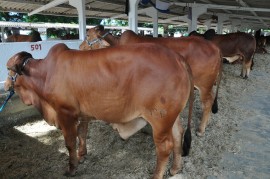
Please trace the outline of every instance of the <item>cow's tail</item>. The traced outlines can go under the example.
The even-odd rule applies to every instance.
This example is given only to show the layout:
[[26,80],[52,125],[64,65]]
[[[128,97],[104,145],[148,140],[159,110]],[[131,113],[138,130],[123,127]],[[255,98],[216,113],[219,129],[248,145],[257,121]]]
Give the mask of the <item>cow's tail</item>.
[[222,77],[222,72],[223,66],[222,57],[220,57],[220,62],[219,73],[217,77],[216,84],[216,91],[215,98],[213,102],[212,109],[212,113],[214,113],[214,114],[218,112],[218,104],[217,100],[218,96],[219,88]]
[[188,156],[191,146],[192,137],[191,134],[191,130],[192,114],[194,98],[194,85],[191,73],[191,69],[189,68],[188,68],[190,72],[190,76],[191,82],[190,87],[189,104],[189,108],[188,119],[187,128],[184,135],[183,149],[182,152],[183,150],[182,156]]

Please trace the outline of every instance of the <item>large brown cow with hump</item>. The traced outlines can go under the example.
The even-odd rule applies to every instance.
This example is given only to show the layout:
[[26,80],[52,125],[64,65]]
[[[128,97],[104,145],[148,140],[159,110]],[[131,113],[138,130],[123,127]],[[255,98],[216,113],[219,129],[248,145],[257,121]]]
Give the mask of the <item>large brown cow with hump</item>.
[[[108,31],[104,30],[103,26],[99,25],[87,31],[87,37],[85,41],[84,40],[80,46],[80,50],[86,50],[99,48],[103,48],[104,44],[108,43],[113,46],[117,45],[121,45],[137,43],[142,43],[149,42],[163,45],[173,50],[184,57],[184,58],[191,68],[193,76],[195,88],[199,90],[202,106],[203,112],[200,125],[198,129],[197,135],[201,136],[204,135],[206,126],[209,122],[211,110],[212,106],[212,112],[215,113],[218,111],[217,101],[219,84],[221,79],[221,74],[222,66],[221,55],[218,48],[212,43],[199,37],[166,38],[156,38],[139,36],[130,30],[125,31],[120,38],[112,36]],[[133,121],[133,123],[122,125],[113,124],[114,128],[118,129],[121,137],[125,139],[130,136],[145,125],[147,124],[142,121]],[[216,95],[213,94],[213,86],[217,81]]]
[[[80,117],[94,119],[100,119],[110,123],[126,123],[138,118],[143,118],[153,127],[153,138],[156,146],[157,162],[154,178],[159,179],[163,177],[170,154],[173,150],[173,163],[170,171],[174,176],[181,168],[181,157],[183,129],[178,115],[184,109],[189,98],[190,98],[188,129],[185,146],[190,148],[190,128],[193,97],[193,85],[191,71],[181,56],[174,52],[162,46],[150,44],[141,44],[89,51],[70,50],[65,44],[58,44],[52,47],[45,59],[35,60],[28,52],[21,52],[14,55],[7,63],[7,67],[9,71],[9,77],[4,85],[6,90],[14,90],[26,105],[33,105],[40,111],[44,118],[49,124],[54,125],[61,129],[65,140],[66,146],[69,152],[69,167],[66,173],[68,175],[75,175],[76,170],[79,161],[83,161],[86,154],[86,139],[88,122],[79,121]],[[79,137],[79,150],[77,154],[76,150],[76,138]],[[188,155],[188,149],[183,153]]]

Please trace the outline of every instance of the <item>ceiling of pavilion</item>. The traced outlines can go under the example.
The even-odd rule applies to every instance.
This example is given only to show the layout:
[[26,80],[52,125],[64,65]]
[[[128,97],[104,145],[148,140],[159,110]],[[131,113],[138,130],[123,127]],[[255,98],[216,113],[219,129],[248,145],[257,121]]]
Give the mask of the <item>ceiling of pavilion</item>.
[[[270,28],[270,0],[161,0],[159,1],[170,3],[169,9],[167,13],[162,12],[158,12],[159,24],[184,25],[187,23],[180,18],[188,14],[189,7],[191,7],[191,4],[195,3],[199,6],[208,5],[213,5],[207,9],[207,12],[199,16],[198,20],[198,24],[201,25],[210,20],[212,25],[216,24],[216,16],[220,14],[229,18],[224,23],[225,25],[231,25],[233,19],[243,24],[257,28]],[[111,18],[128,20],[128,16],[125,14],[126,0],[85,0],[86,4],[86,18]],[[0,7],[1,11],[29,13],[49,3],[54,0],[0,0]],[[77,10],[67,2],[40,12],[38,14],[65,16],[78,16]],[[152,22],[151,18],[142,13],[138,17],[138,22]],[[143,4],[139,3],[139,11],[145,8],[152,7],[151,3]],[[151,0],[155,5],[157,0]]]

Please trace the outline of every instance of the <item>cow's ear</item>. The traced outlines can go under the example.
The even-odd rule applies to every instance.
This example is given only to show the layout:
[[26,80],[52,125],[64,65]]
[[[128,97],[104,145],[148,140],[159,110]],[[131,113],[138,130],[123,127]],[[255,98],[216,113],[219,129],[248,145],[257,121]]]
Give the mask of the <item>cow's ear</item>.
[[15,66],[15,72],[19,74],[20,75],[22,75],[22,72],[21,65],[17,64]]
[[19,53],[20,58],[23,62],[24,61],[29,58],[34,58],[31,56],[33,55],[27,52],[23,51]]
[[101,48],[105,48],[111,46],[107,41],[103,40],[102,39],[101,44],[103,47]]
[[102,25],[97,25],[95,28],[96,31],[104,31],[104,26]]

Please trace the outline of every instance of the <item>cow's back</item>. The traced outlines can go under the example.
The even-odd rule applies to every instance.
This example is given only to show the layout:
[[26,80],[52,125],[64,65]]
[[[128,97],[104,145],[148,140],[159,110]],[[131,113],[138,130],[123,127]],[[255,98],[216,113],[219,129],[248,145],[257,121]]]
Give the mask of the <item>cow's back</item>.
[[208,78],[209,81],[215,81],[215,79],[219,70],[221,61],[220,58],[220,52],[217,46],[210,42],[200,37],[192,36],[191,37],[169,38],[158,38],[148,39],[152,41],[156,41],[155,43],[161,44],[171,49],[184,57],[184,58],[189,65],[192,71],[193,76],[195,85],[198,87],[201,85],[199,83],[208,83],[203,79]]
[[228,57],[236,54],[240,54],[246,56],[251,56],[253,53],[256,47],[256,43],[255,38],[251,35],[246,33],[240,32],[236,32],[238,33],[233,33],[222,35],[215,35],[211,41],[217,45],[220,49],[222,53],[223,56]]
[[169,38],[157,38],[145,37],[136,35],[133,31],[125,31],[122,36],[119,44],[142,43],[153,43],[163,45],[174,51],[184,57],[184,58],[190,66],[192,70],[193,75],[196,84],[196,79],[197,79],[206,72],[202,72],[209,68],[214,69],[212,68],[219,69],[221,56],[219,48],[214,44],[200,37],[193,36],[187,37],[173,38],[167,37]]

